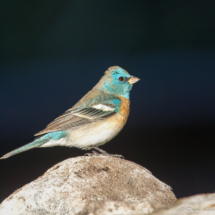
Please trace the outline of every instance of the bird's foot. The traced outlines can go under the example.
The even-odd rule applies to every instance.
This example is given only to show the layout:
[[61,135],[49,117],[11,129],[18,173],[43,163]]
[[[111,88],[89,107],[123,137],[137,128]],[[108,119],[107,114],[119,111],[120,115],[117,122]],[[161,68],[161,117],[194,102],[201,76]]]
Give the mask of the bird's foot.
[[97,153],[97,155],[101,155],[101,154],[106,156],[110,156],[119,158],[123,159],[125,158],[121,155],[113,154],[111,154],[97,147],[94,147],[90,150],[93,150],[91,151]]
[[113,154],[109,154],[109,156],[115,157],[119,158],[124,159],[124,156],[123,155]]
[[92,156],[90,157],[95,156],[99,156],[101,154],[95,151],[96,150],[91,150],[91,153],[85,153],[84,156]]

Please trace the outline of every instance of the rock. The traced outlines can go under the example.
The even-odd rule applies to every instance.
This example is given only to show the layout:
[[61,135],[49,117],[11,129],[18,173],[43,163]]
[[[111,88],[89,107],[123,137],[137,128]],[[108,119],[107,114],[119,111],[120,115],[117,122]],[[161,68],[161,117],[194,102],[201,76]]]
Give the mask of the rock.
[[84,207],[84,209],[76,215],[114,215],[120,214],[131,215],[136,215],[140,214],[141,215],[148,214],[154,211],[156,207],[156,206],[159,207],[160,205],[152,205],[147,201],[142,202],[138,203],[134,202],[118,201],[96,201],[91,203],[90,203]]
[[[43,175],[34,181],[24,186],[16,191],[1,203],[0,208],[0,214],[3,215],[17,215],[38,214],[42,215],[47,214],[68,214],[72,215],[82,211],[87,204],[97,201],[123,201],[133,203],[141,203],[140,207],[147,205],[148,208],[158,208],[156,206],[167,205],[175,201],[176,199],[169,186],[160,181],[156,178],[146,169],[135,163],[125,160],[109,156],[104,156],[84,157],[77,157],[66,160],[56,165],[50,169]],[[109,207],[112,203],[107,203],[105,207]],[[126,207],[129,208],[128,204]]]
[[179,199],[170,205],[159,209],[150,214],[151,215],[192,215],[196,214],[201,215],[210,215],[215,214],[215,194],[201,194],[197,195]]

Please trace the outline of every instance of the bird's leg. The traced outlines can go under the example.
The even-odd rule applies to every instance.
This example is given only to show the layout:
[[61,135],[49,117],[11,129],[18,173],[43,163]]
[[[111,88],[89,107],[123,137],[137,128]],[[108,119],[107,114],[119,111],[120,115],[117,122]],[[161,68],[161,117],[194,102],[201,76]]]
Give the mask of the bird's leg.
[[92,148],[90,149],[91,151],[91,153],[86,153],[83,155],[88,156],[99,156],[101,154],[99,153],[94,149]]
[[91,148],[99,152],[104,155],[109,156],[116,157],[124,159],[125,158],[121,155],[113,154],[111,154],[97,147],[93,147]]
[[101,154],[106,155],[106,156],[111,154],[109,154],[109,153],[97,147],[92,147],[93,150],[95,150]]

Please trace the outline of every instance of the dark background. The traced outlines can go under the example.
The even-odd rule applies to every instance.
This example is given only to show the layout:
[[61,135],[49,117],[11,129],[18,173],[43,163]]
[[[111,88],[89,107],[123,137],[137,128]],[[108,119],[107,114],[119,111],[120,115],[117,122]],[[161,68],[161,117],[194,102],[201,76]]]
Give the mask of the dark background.
[[[127,124],[117,137],[102,147],[110,153],[123,154],[125,158],[140,164],[148,169],[158,178],[172,187],[174,192],[178,198],[199,193],[210,193],[215,191],[214,150],[215,137],[214,133],[215,121],[215,1],[207,1],[193,0],[189,1],[179,0],[163,1],[157,0],[135,1],[122,1],[54,0],[50,1],[44,0],[30,1],[0,0],[0,7],[0,105],[0,156],[33,140],[33,135],[44,128],[55,118],[71,107],[97,83],[108,67],[118,65],[125,69],[131,74],[142,79],[133,88],[131,94],[131,111]],[[35,149],[20,154],[5,160],[0,160],[0,201],[10,195],[13,191],[34,180],[55,164],[68,158],[83,155],[85,151],[73,148],[59,147]]]

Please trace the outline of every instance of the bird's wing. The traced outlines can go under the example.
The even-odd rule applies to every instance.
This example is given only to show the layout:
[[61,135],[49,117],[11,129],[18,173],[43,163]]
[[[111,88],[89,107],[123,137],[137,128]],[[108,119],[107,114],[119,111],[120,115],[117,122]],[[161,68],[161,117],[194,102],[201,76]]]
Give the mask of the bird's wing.
[[101,96],[97,97],[91,101],[86,104],[79,107],[72,108],[68,110],[62,115],[57,118],[52,122],[43,130],[38,133],[35,134],[35,136],[41,135],[46,133],[74,128],[75,129],[81,126],[92,123],[96,121],[98,121],[103,120],[112,116],[119,110],[120,103],[120,99],[114,96],[104,95],[106,96]]

